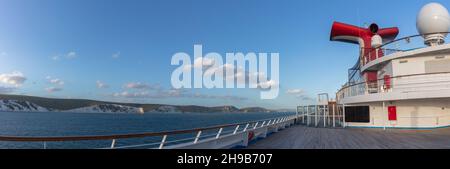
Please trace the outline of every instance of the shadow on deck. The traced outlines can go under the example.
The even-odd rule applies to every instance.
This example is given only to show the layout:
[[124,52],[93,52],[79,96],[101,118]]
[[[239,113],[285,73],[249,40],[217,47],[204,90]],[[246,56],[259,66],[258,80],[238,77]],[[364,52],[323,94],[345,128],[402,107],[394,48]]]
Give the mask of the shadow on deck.
[[266,138],[255,142],[247,147],[249,149],[424,149],[422,148],[431,149],[450,149],[450,128],[443,128],[427,130],[386,129],[388,130],[379,129],[359,128],[322,128],[308,127],[301,125],[296,125],[273,134]]

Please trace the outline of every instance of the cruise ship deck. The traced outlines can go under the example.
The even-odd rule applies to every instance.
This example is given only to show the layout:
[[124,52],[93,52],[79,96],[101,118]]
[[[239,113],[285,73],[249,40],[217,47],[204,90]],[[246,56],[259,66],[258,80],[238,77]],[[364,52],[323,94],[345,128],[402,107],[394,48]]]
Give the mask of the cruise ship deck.
[[443,128],[428,130],[388,129],[387,130],[370,128],[325,128],[307,127],[303,125],[296,125],[272,134],[272,136],[257,141],[247,147],[249,149],[450,149],[450,128]]

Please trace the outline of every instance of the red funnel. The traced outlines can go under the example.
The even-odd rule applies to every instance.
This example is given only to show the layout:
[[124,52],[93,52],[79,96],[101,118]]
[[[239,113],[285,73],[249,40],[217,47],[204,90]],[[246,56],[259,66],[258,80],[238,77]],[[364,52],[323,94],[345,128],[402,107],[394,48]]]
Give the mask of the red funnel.
[[[371,37],[377,34],[382,37],[384,41],[393,40],[398,35],[399,31],[397,27],[378,29],[378,26],[376,24],[372,24],[369,28],[363,28],[343,23],[338,22],[334,22],[331,30],[330,39],[332,41],[338,41],[350,43],[357,44],[364,50],[364,57],[369,57],[369,51],[372,51],[371,42]],[[376,56],[374,53],[370,58],[364,58],[367,60],[374,60]],[[380,57],[383,55],[382,53],[378,56]]]

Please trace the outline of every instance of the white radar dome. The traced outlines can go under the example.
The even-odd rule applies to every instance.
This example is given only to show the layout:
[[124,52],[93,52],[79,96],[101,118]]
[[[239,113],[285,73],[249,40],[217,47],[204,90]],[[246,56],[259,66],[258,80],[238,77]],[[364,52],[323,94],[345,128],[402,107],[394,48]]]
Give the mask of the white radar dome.
[[416,22],[416,26],[419,33],[424,37],[426,45],[436,45],[444,43],[444,39],[447,33],[434,34],[432,33],[444,32],[448,32],[450,27],[450,16],[448,11],[445,7],[438,3],[429,3],[422,7],[417,17]]
[[379,35],[374,35],[371,39],[371,47],[373,48],[377,48],[381,46],[382,44],[382,37]]

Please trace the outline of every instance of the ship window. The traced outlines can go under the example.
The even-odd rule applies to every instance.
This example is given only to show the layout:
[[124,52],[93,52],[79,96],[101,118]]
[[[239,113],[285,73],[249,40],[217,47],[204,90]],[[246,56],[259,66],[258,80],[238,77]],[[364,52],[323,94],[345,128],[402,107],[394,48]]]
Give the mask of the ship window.
[[369,123],[370,121],[370,119],[369,106],[348,106],[350,107],[345,107],[345,122],[356,122]]

